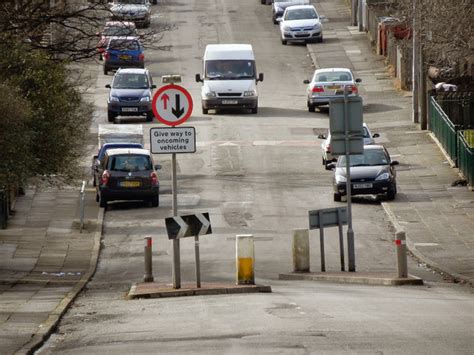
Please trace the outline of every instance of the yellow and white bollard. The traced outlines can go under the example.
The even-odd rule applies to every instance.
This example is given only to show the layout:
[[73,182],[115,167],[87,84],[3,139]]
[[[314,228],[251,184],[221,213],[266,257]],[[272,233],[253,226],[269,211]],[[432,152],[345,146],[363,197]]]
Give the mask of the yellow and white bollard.
[[244,235],[236,235],[236,279],[238,285],[255,285],[254,265],[255,261],[254,252],[254,239],[253,235],[248,234]]
[[293,272],[310,272],[310,266],[309,233],[308,229],[293,229],[293,243],[292,247],[293,255]]

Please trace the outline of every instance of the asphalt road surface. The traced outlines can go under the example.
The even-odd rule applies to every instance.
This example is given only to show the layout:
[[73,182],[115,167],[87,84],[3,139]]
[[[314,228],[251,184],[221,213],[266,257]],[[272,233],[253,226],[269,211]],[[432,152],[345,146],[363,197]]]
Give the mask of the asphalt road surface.
[[[56,333],[40,352],[68,354],[91,353],[283,353],[471,353],[473,348],[473,300],[469,290],[440,283],[440,278],[411,260],[409,272],[429,280],[428,286],[395,288],[278,281],[278,273],[291,271],[291,237],[293,228],[307,228],[309,210],[343,205],[332,201],[331,172],[322,169],[319,134],[327,131],[328,112],[307,113],[303,80],[309,78],[313,70],[305,45],[281,46],[277,27],[271,23],[270,8],[255,0],[163,0],[154,8],[153,27],[167,30],[158,44],[162,49],[146,51],[146,64],[158,83],[160,75],[180,73],[183,79],[182,85],[190,91],[194,100],[194,113],[186,125],[195,127],[197,134],[197,153],[178,155],[178,210],[180,214],[210,212],[213,234],[201,237],[201,272],[203,281],[235,282],[235,235],[249,233],[255,235],[256,277],[259,283],[273,285],[273,294],[196,297],[192,298],[126,301],[124,296],[133,282],[140,282],[143,277],[143,237],[154,237],[154,276],[157,281],[171,283],[172,250],[164,226],[164,218],[172,215],[170,182],[171,156],[156,156],[156,162],[163,165],[160,177],[162,188],[160,208],[152,208],[133,202],[111,204],[106,214],[101,257],[96,275],[65,316]],[[194,80],[194,73],[201,73],[203,49],[209,43],[250,43],[254,47],[258,71],[265,74],[265,81],[259,84],[259,114],[236,111],[201,114],[199,86]],[[395,257],[391,229],[378,200],[369,198],[354,198],[354,229],[356,237],[356,263],[358,271],[395,271]],[[111,75],[104,77],[98,64],[91,69],[96,78],[93,100],[96,107],[96,116],[92,129],[106,122],[106,85],[112,79]],[[194,281],[194,241],[184,239],[181,243],[182,281]],[[328,230],[326,236],[326,262],[328,271],[339,271],[337,230]],[[318,234],[311,232],[313,270],[319,271]],[[149,124],[126,118],[121,124],[143,123],[146,129],[163,126],[156,122]]]

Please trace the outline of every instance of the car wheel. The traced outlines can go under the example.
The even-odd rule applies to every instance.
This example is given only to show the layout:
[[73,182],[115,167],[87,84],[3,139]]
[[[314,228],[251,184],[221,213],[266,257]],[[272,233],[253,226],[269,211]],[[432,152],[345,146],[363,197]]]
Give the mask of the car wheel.
[[96,197],[95,198],[96,202],[99,202],[100,200],[99,194],[97,193],[96,192]]
[[337,202],[341,202],[341,195],[337,193],[334,193],[334,201]]
[[274,18],[273,20],[273,24],[277,25],[278,23]]
[[395,199],[396,193],[396,188],[395,186],[393,187],[387,192],[386,196],[387,200],[392,201]]
[[327,162],[325,158],[323,156],[322,158],[322,165],[324,165],[326,167],[327,166]]
[[146,122],[152,122],[154,117],[154,115],[152,111],[150,111],[149,113],[148,111],[146,118]]
[[309,113],[310,112],[315,112],[316,107],[315,106],[310,104],[309,102],[307,105]]
[[94,188],[97,184],[96,183],[95,174],[93,177],[93,186]]
[[202,113],[206,115],[207,115],[209,110],[208,109],[203,107],[202,109]]
[[287,45],[287,40],[283,40],[283,38],[281,41],[282,45]]
[[151,206],[154,207],[158,207],[159,205],[159,195],[156,195],[158,196],[152,198],[151,201]]
[[251,112],[253,114],[257,114],[258,112],[258,106],[257,106],[253,108],[252,107]]
[[108,122],[115,122],[116,115],[111,111],[108,111]]
[[108,66],[107,68],[104,64],[103,71],[104,75],[108,75],[108,70],[109,72]]
[[321,36],[321,37],[317,39],[318,44],[319,43],[322,43],[323,41],[323,36]]
[[266,1],[267,0],[261,0],[261,4],[265,5]]
[[108,201],[103,197],[100,194],[98,195],[99,199],[99,206],[102,208],[107,208],[107,205]]

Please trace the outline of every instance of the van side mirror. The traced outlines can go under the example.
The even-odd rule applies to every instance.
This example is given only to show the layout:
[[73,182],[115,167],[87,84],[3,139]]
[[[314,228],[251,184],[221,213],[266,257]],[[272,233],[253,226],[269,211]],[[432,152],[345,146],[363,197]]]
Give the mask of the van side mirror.
[[361,83],[362,81],[362,79],[358,78],[354,81],[357,83]]
[[201,74],[196,74],[195,77],[195,81],[198,82],[202,82],[203,81],[200,75]]
[[154,85],[153,83],[151,86],[151,89],[155,89],[156,87],[155,83]]
[[155,170],[161,170],[162,166],[163,165],[158,164],[154,166]]
[[264,74],[263,73],[259,73],[257,81],[263,82],[264,78]]
[[399,165],[399,162],[397,161],[393,161],[389,164],[392,166]]
[[310,80],[304,80],[303,83],[305,84],[309,84],[310,82]]
[[319,134],[317,137],[317,138],[322,139],[327,139],[327,136],[324,134]]
[[377,133],[374,133],[372,136],[372,138],[378,138],[381,136]]
[[336,167],[336,162],[332,162],[326,165],[326,170],[334,170]]
[[108,84],[104,86],[106,87],[104,88],[109,88],[110,90],[111,86],[112,85]]

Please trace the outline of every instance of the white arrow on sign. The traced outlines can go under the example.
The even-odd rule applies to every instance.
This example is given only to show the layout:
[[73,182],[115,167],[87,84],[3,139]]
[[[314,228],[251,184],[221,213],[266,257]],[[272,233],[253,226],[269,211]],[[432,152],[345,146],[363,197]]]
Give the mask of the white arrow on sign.
[[204,235],[207,233],[210,226],[210,222],[203,214],[199,213],[196,214],[197,219],[201,222],[202,225],[200,230],[199,235]]
[[189,227],[189,225],[184,221],[182,217],[178,216],[176,216],[175,215],[174,220],[180,227],[179,231],[176,237],[177,238],[181,238],[185,237],[188,231]]

